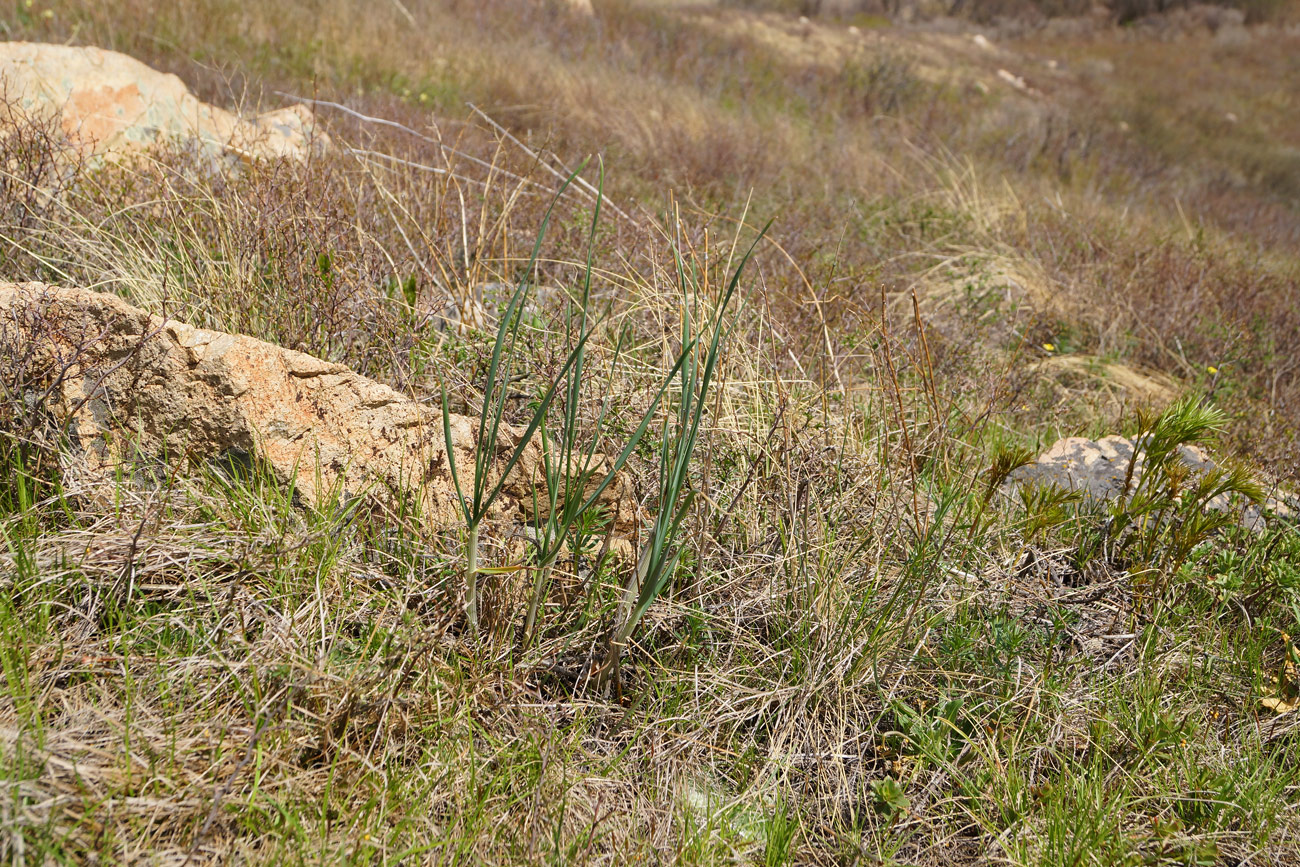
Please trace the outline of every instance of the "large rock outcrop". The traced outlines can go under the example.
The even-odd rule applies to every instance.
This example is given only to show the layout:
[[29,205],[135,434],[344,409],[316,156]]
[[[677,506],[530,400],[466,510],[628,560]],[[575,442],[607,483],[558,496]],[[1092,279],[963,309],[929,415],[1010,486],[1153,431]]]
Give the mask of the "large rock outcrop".
[[314,146],[323,148],[328,140],[315,127],[314,116],[305,106],[295,105],[247,119],[198,100],[177,76],[159,72],[124,54],[97,48],[18,42],[0,43],[0,95],[29,116],[56,117],[70,144],[86,156],[117,155],[175,141],[195,144],[210,155],[232,155],[243,159],[285,157],[303,160]]
[[[248,337],[197,328],[146,313],[112,294],[38,284],[0,284],[0,398],[38,404],[65,432],[75,469],[101,475],[126,461],[134,469],[151,465],[179,471],[196,462],[241,463],[260,460],[311,505],[339,490],[351,495],[364,491],[399,492],[414,498],[431,524],[444,526],[457,521],[440,411],[428,411],[417,402],[346,367]],[[540,450],[534,445],[512,474],[496,511],[500,519],[520,518],[532,507]],[[475,419],[453,414],[450,435],[463,484],[471,481]],[[605,504],[619,525],[628,526],[634,512],[627,485],[622,479],[606,491]],[[512,450],[518,431],[507,429],[497,447],[501,454]]]

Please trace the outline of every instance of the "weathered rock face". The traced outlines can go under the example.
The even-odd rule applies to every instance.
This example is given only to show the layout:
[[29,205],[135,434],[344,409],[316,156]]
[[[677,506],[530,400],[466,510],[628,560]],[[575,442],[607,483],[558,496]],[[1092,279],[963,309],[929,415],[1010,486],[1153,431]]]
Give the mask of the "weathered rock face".
[[[1133,452],[1133,441],[1121,436],[1113,435],[1094,441],[1081,437],[1069,437],[1061,439],[1039,456],[1036,462],[1017,469],[1009,477],[1010,482],[1054,484],[1070,490],[1082,492],[1086,497],[1097,500],[1111,500],[1122,494]],[[1208,462],[1208,456],[1198,448],[1183,445],[1180,449],[1180,457],[1190,466],[1198,466]],[[1141,456],[1132,483],[1140,477]]]
[[[251,338],[196,328],[137,310],[115,295],[36,284],[0,284],[0,363],[48,374],[41,382],[27,376],[24,399],[45,394],[45,409],[69,431],[73,460],[92,473],[113,469],[122,460],[143,456],[177,470],[196,462],[265,462],[309,504],[340,490],[353,495],[371,486],[412,496],[432,524],[442,527],[458,520],[440,410],[430,412],[414,401],[343,366]],[[498,518],[520,517],[531,506],[540,450],[534,445],[513,471],[497,509]],[[452,415],[451,437],[462,484],[471,484],[475,419]],[[604,503],[624,526],[634,517],[626,482],[608,488]],[[510,428],[496,446],[503,457],[513,448],[518,432]]]
[[312,147],[325,147],[328,139],[314,128],[314,116],[300,104],[247,119],[199,101],[176,75],[161,73],[126,55],[97,48],[16,42],[0,43],[0,83],[4,97],[30,115],[55,116],[72,145],[88,156],[119,154],[177,140],[193,142],[211,155],[232,155],[244,159],[282,157],[305,159]]
[[[1132,488],[1142,476],[1144,456],[1139,450],[1131,481],[1128,477],[1130,462],[1134,461],[1134,440],[1113,434],[1096,441],[1081,437],[1063,438],[1041,454],[1034,463],[1018,468],[1010,474],[1005,487],[1010,491],[1025,484],[1048,484],[1083,493],[1085,498],[1100,502],[1116,499],[1124,493],[1126,479]],[[1266,513],[1290,518],[1293,510],[1280,498],[1268,497],[1262,507],[1248,505],[1240,510],[1243,525],[1252,528],[1263,528]],[[1180,445],[1177,456],[1196,478],[1217,469],[1217,465],[1203,448],[1192,445]],[[1238,508],[1223,495],[1207,504],[1211,509],[1226,510]]]

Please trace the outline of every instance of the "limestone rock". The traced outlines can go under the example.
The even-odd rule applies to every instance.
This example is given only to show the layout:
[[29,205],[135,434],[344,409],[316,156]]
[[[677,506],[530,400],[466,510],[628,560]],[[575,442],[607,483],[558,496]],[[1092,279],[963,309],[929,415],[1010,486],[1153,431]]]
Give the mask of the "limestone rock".
[[1039,456],[1035,463],[1017,469],[1010,475],[1010,481],[1021,484],[1028,483],[1052,484],[1074,491],[1080,491],[1088,498],[1099,500],[1110,500],[1122,494],[1129,463],[1133,454],[1133,442],[1121,436],[1109,436],[1096,441],[1081,437],[1069,437],[1061,439]]
[[176,75],[161,73],[126,55],[98,48],[19,42],[0,43],[0,85],[5,99],[29,115],[56,116],[69,142],[87,156],[117,155],[175,141],[193,142],[210,155],[231,155],[244,159],[284,157],[303,160],[313,147],[327,147],[328,138],[314,128],[314,115],[303,105],[294,105],[247,119],[198,100]]
[[[1135,441],[1114,434],[1095,441],[1082,437],[1062,438],[1040,455],[1034,463],[1018,468],[1009,475],[1004,490],[1009,494],[1022,485],[1037,484],[1054,485],[1082,493],[1086,499],[1098,502],[1113,500],[1123,495],[1130,463],[1136,459],[1130,484],[1130,491],[1142,476],[1144,456],[1140,451],[1134,459]],[[1247,505],[1241,512],[1242,525],[1254,529],[1263,529],[1266,513],[1287,519],[1293,512],[1282,498],[1268,497],[1262,507]],[[1204,449],[1194,445],[1180,445],[1177,456],[1196,478],[1216,469],[1218,465]],[[1224,495],[1207,504],[1211,509],[1226,510],[1238,508]]]
[[[248,337],[201,329],[146,313],[111,294],[37,284],[0,284],[0,364],[8,365],[7,379],[18,366],[46,374],[43,379],[29,376],[18,386],[23,400],[43,399],[46,411],[67,431],[74,468],[94,474],[113,470],[127,460],[134,469],[142,459],[174,472],[201,462],[264,463],[312,505],[339,489],[349,496],[370,490],[402,492],[412,497],[434,527],[454,524],[457,517],[440,413],[345,367]],[[534,444],[509,477],[495,517],[522,519],[531,508],[541,450]],[[475,419],[454,414],[450,424],[458,471],[465,485],[472,475]],[[618,527],[629,527],[636,516],[628,482],[620,478],[602,498]],[[510,427],[497,444],[499,455],[511,451],[520,432]]]

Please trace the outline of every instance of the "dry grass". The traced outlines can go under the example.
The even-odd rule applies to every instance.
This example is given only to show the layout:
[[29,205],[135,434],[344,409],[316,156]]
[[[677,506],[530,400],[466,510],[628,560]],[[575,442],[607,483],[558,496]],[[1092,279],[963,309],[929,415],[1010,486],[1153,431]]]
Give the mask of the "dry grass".
[[[686,559],[636,635],[614,696],[583,690],[576,674],[607,631],[629,563],[562,562],[537,644],[515,642],[530,583],[525,569],[497,571],[485,587],[483,641],[470,640],[458,615],[461,538],[431,532],[398,501],[304,509],[263,472],[89,489],[61,478],[7,364],[0,373],[0,667],[0,845],[13,861],[470,863],[1283,864],[1297,857],[1296,744],[1290,716],[1265,711],[1261,698],[1293,699],[1300,556],[1293,527],[1217,535],[1182,565],[1168,552],[1139,563],[1108,550],[1105,518],[1089,507],[1026,506],[993,493],[989,473],[1018,448],[1060,435],[1127,428],[1137,405],[1200,392],[1237,414],[1224,448],[1294,475],[1300,384],[1287,348],[1296,336],[1296,209],[1269,179],[1227,188],[1215,178],[1256,140],[1225,133],[1212,153],[1194,157],[1199,127],[1168,120],[1164,144],[1115,132],[1134,86],[1176,102],[1152,81],[1203,61],[1165,46],[1126,63],[1118,33],[1087,43],[1031,42],[990,57],[964,37],[898,30],[850,44],[842,26],[720,9],[601,3],[594,23],[526,2],[419,4],[365,6],[341,0],[244,4],[188,0],[165,8],[129,3],[21,7],[9,22],[14,36],[108,44],[180,73],[210,99],[292,92],[406,124],[415,135],[318,103],[341,150],[303,166],[265,163],[215,175],[168,151],[131,166],[71,170],[47,197],[54,131],[14,116],[0,148],[4,276],[101,287],[173,316],[329,356],[430,402],[447,386],[457,407],[476,407],[503,284],[528,276],[558,301],[580,277],[592,200],[575,186],[562,200],[535,274],[521,274],[549,197],[575,154],[603,153],[615,207],[596,237],[599,364],[622,334],[612,432],[624,434],[650,400],[681,313],[671,238],[716,294],[748,221],[780,217],[755,259],[696,460]],[[561,309],[539,305],[520,395],[535,395],[565,357]],[[1224,100],[1293,62],[1281,36],[1242,74],[1202,80],[1197,100]],[[1041,96],[975,87],[1037,52],[1066,59],[1065,78],[1030,77]],[[656,487],[649,444],[629,468],[646,508]],[[497,568],[527,565],[496,526],[485,556]]]

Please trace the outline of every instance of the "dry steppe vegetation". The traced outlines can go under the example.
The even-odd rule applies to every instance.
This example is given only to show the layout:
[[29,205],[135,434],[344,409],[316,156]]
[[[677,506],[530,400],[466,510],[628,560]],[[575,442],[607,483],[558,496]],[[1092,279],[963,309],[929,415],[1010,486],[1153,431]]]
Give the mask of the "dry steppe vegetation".
[[[1294,491],[1300,472],[1300,36],[1292,7],[1256,3],[1242,29],[1168,28],[1158,16],[1082,29],[1015,26],[994,14],[897,25],[878,15],[818,16],[794,4],[596,1],[593,19],[535,0],[19,1],[0,11],[6,39],[102,45],[179,75],[207,101],[250,109],[309,99],[337,147],[302,164],[259,162],[216,173],[181,148],[118,164],[66,164],[57,128],[8,107],[0,152],[0,277],[111,290],[147,310],[340,361],[427,404],[475,414],[499,392],[507,422],[527,421],[575,346],[573,306],[590,278],[589,376],[555,408],[574,406],[578,441],[600,432],[615,455],[648,409],[656,420],[625,466],[649,522],[667,512],[657,467],[682,395],[655,403],[689,315],[696,328],[729,327],[707,400],[664,587],[632,634],[613,679],[589,677],[616,623],[633,559],[609,553],[601,514],[585,514],[554,569],[534,635],[523,635],[536,557],[504,527],[484,527],[477,631],[461,610],[467,533],[431,531],[401,498],[340,499],[307,509],[263,467],[86,486],[60,472],[58,434],[0,371],[0,849],[15,863],[317,863],[1263,865],[1298,861],[1300,533],[1279,516],[1262,533],[1205,519],[1178,469],[1152,473],[1144,497],[1098,506],[1044,490],[1020,499],[998,490],[1007,471],[1063,436],[1146,433],[1206,444],[1246,493]],[[520,321],[520,353],[506,391],[486,388],[499,319],[516,284],[544,289]],[[730,308],[719,310],[729,280],[754,242]]]

